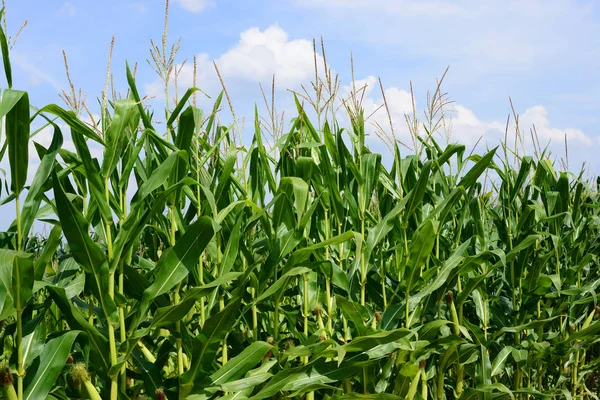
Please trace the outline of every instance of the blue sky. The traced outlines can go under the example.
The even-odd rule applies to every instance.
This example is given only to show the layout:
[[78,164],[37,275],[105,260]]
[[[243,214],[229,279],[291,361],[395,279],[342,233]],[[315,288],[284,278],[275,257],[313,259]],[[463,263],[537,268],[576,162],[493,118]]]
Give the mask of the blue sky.
[[[192,83],[191,59],[198,55],[198,86],[212,96],[221,90],[211,62],[216,62],[222,73],[239,116],[251,117],[253,104],[262,102],[258,82],[268,84],[275,73],[277,84],[276,95],[280,109],[292,115],[292,97],[286,89],[298,89],[314,77],[312,39],[324,37],[328,64],[340,77],[342,94],[350,85],[350,53],[354,54],[355,76],[362,86],[366,84],[364,105],[368,114],[381,104],[382,98],[376,78],[381,77],[398,136],[405,141],[408,134],[403,115],[411,110],[409,82],[413,82],[419,117],[423,116],[426,91],[435,88],[436,78],[451,67],[443,86],[454,102],[449,114],[452,118],[452,140],[473,144],[481,137],[488,146],[496,145],[502,137],[512,98],[524,132],[535,125],[542,142],[552,141],[551,148],[558,159],[564,155],[564,135],[568,138],[571,169],[576,171],[586,159],[590,177],[600,173],[600,161],[596,155],[600,147],[600,101],[598,95],[600,87],[600,5],[594,1],[556,0],[447,0],[243,0],[170,0],[169,44],[181,36],[181,47],[175,62],[188,61],[179,78],[182,88]],[[9,32],[13,35],[26,18],[28,23],[12,52],[15,87],[29,91],[32,103],[39,106],[52,102],[62,104],[57,94],[68,87],[61,52],[66,51],[74,84],[85,92],[91,108],[95,110],[96,99],[104,87],[107,57],[112,34],[116,39],[112,64],[116,90],[125,91],[125,61],[140,63],[137,80],[141,93],[155,96],[154,103],[159,106],[165,100],[159,79],[148,65],[150,39],[160,42],[164,16],[164,0],[113,0],[95,1],[73,0],[7,0]],[[370,120],[386,126],[387,117],[381,109]],[[375,149],[386,150],[374,135],[370,140]],[[201,101],[199,106],[210,107],[210,101]]]

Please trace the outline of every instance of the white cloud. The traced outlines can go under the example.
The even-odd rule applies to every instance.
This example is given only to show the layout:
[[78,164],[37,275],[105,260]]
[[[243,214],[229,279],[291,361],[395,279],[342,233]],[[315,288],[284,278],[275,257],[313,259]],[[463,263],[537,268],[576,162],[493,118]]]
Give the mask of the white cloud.
[[352,84],[346,85],[342,88],[341,97],[347,100],[355,89],[358,97],[363,99],[361,105],[363,109],[365,117],[369,117],[368,123],[372,125],[376,123],[387,130],[389,126],[389,118],[391,117],[395,132],[404,138],[408,136],[409,132],[405,122],[405,114],[412,112],[412,98],[410,92],[396,87],[384,88],[385,95],[390,115],[388,116],[386,109],[382,107],[383,103],[383,99],[378,81],[375,76],[369,76],[365,78],[357,80]]
[[199,13],[203,11],[208,7],[213,5],[213,2],[209,0],[176,0],[176,2],[180,4],[185,10],[195,13]]
[[567,141],[574,141],[586,145],[592,145],[592,140],[584,132],[579,129],[571,128],[560,129],[552,127],[548,118],[548,113],[547,109],[539,105],[527,109],[520,117],[519,120],[520,125],[528,128],[535,125],[537,133],[542,141],[545,139],[555,143],[563,143],[566,135]]
[[233,48],[216,60],[218,67],[225,76],[235,77],[257,82],[270,80],[274,73],[277,80],[283,86],[293,86],[310,78],[314,73],[313,47],[311,42],[304,40],[289,40],[288,34],[278,26],[271,26],[262,32],[257,28],[251,28],[241,33],[239,43]]
[[[485,121],[478,117],[474,111],[460,104],[452,103],[447,109],[448,122],[450,126],[451,141],[456,141],[468,145],[473,145],[482,137],[484,142],[493,145],[504,139],[506,127],[506,121]],[[593,143],[592,139],[581,130],[574,128],[559,128],[552,125],[546,107],[539,105],[526,108],[519,116],[519,126],[525,146],[531,143],[530,130],[535,126],[541,146],[544,147],[548,142],[562,146],[566,135],[568,141],[581,146],[588,146]],[[410,92],[396,87],[384,88],[385,94],[393,125],[398,139],[406,143],[411,138],[405,119],[405,114],[412,114],[412,100]],[[383,100],[377,80],[373,75],[355,82],[356,90],[360,92],[361,88],[366,87],[362,105],[366,116],[372,115],[370,121],[370,131],[374,132],[373,124],[377,123],[387,130],[389,126],[389,120],[385,108],[381,107]],[[515,126],[513,120],[509,125],[509,135],[514,138]],[[423,121],[423,109],[417,109],[417,118]],[[346,97],[351,91],[351,86],[345,86],[343,92]]]
[[[251,28],[241,33],[239,42],[229,50],[215,59],[211,59],[207,53],[197,55],[197,86],[210,93],[220,92],[220,85],[213,64],[215,62],[226,84],[244,82],[269,84],[274,74],[278,88],[298,88],[299,84],[310,80],[314,75],[314,57],[312,43],[306,39],[290,40],[288,35],[280,26],[272,26],[262,31],[257,28]],[[193,65],[189,58],[178,77],[179,88],[186,88],[192,86],[193,80]],[[164,98],[164,85],[159,79],[145,85],[146,95]],[[318,65],[322,65],[322,57],[318,56]],[[170,90],[171,96],[174,91]]]
[[67,15],[68,17],[72,17],[75,16],[76,12],[75,6],[69,1],[66,1],[63,5],[59,11],[60,14]]
[[[290,39],[287,33],[278,26],[272,26],[262,31],[257,28],[251,28],[241,33],[239,42],[227,51],[214,59],[205,53],[198,55],[197,86],[212,95],[222,90],[213,66],[213,61],[217,64],[233,99],[239,98],[235,93],[256,83],[268,83],[275,73],[278,88],[298,88],[301,83],[305,84],[314,79],[314,63],[312,43],[306,40]],[[369,116],[368,125],[372,144],[380,144],[375,132],[375,122],[388,132],[390,116],[397,139],[409,145],[413,142],[404,116],[413,112],[413,100],[409,91],[397,86],[383,87],[389,110],[389,117],[384,107],[378,80],[374,75],[355,81],[355,87],[359,92],[364,87],[362,105],[365,116]],[[495,145],[504,139],[506,120],[486,120],[479,117],[476,112],[461,104],[452,103],[447,110],[450,141],[473,145],[482,137],[482,144]],[[562,146],[565,137],[576,146],[589,146],[593,141],[582,130],[574,128],[560,128],[552,125],[546,108],[540,105],[521,110],[520,127],[526,147],[531,148],[530,128],[535,125],[542,147],[549,142]],[[193,64],[188,61],[179,77],[180,96],[193,82]],[[159,80],[146,85],[146,94],[164,99],[164,86]],[[352,84],[341,87],[340,95],[345,99],[352,92]],[[424,117],[422,104],[417,101],[417,117],[421,122],[421,134]],[[341,111],[338,115],[342,124],[348,124],[346,118]],[[515,127],[512,123],[509,127],[509,136],[514,137]],[[212,104],[211,100],[204,104],[199,96],[201,106]],[[322,59],[319,55],[318,65],[322,65]],[[440,133],[442,142],[444,142],[444,133]],[[259,96],[251,98],[260,102]],[[511,111],[507,104],[506,112]],[[174,94],[171,87],[170,94]]]

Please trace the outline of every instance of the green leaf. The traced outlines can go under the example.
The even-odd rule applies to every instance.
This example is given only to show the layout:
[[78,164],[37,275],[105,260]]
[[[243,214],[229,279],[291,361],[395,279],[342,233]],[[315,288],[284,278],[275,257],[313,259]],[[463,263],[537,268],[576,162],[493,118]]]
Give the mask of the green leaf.
[[132,199],[132,207],[138,207],[141,202],[145,201],[148,196],[157,189],[164,185],[166,183],[174,168],[178,159],[180,158],[187,159],[186,151],[179,151],[173,153],[164,161],[161,164],[139,188]]
[[214,231],[212,220],[208,217],[202,217],[192,224],[178,241],[174,247],[166,250],[160,259],[154,272],[155,278],[151,286],[145,289],[138,309],[137,318],[137,323],[130,326],[130,331],[134,329],[146,317],[146,313],[152,301],[157,297],[169,291],[185,278],[192,269],[196,267],[199,257],[213,237]]
[[155,311],[151,325],[153,327],[162,327],[179,321],[185,317],[191,308],[195,306],[198,300],[207,296],[217,288],[222,285],[224,285],[234,281],[243,273],[240,272],[230,272],[205,285],[187,290],[183,299],[178,304],[159,308]]
[[381,242],[397,224],[397,218],[400,213],[405,210],[407,202],[412,196],[406,196],[391,210],[383,217],[379,223],[372,228],[369,229],[365,245],[365,260],[369,261],[372,253]]
[[369,328],[365,326],[365,322],[370,315],[367,309],[363,306],[357,303],[347,299],[338,295],[336,298],[336,303],[342,312],[345,317],[354,324],[360,335],[367,335],[372,332]]
[[89,323],[87,319],[82,313],[67,297],[64,288],[49,286],[47,289],[53,301],[61,311],[65,320],[71,329],[77,329],[85,332],[86,338],[89,342],[90,346],[90,358],[93,363],[95,368],[103,372],[108,372],[111,363],[109,357],[110,351],[108,339],[94,326]]
[[109,295],[109,271],[107,259],[104,252],[89,236],[89,225],[87,221],[68,199],[55,172],[53,177],[54,185],[54,195],[56,203],[57,213],[71,252],[74,258],[82,267],[87,272],[92,274],[94,278],[93,286],[94,294],[99,300],[106,317],[109,322],[114,323],[118,323],[118,319],[116,306],[113,300]]
[[104,144],[102,140],[94,130],[84,122],[72,111],[68,111],[55,104],[51,104],[44,107],[37,111],[36,115],[46,112],[53,114],[62,119],[71,129],[73,131],[77,132],[90,139],[100,144]]
[[[12,88],[12,70],[9,55],[9,45],[7,37],[2,26],[0,26],[0,46],[2,53],[2,57],[4,68],[6,78],[9,89]],[[0,19],[5,18],[5,11],[4,7],[0,12]]]
[[29,400],[44,399],[56,383],[57,379],[64,367],[75,339],[79,333],[78,331],[68,331],[56,338],[51,340],[45,345],[40,357],[40,363],[35,376],[32,379],[31,383],[26,389],[24,393],[24,399]]
[[330,400],[403,400],[404,398],[396,395],[387,393],[367,394],[348,393],[343,395],[337,395],[330,397]]
[[54,167],[56,155],[61,147],[63,142],[63,136],[58,126],[51,122],[54,129],[53,139],[49,147],[41,159],[32,182],[28,190],[27,195],[22,207],[21,217],[22,233],[24,237],[28,237],[32,225],[41,203],[46,185],[49,180]]
[[[178,101],[177,105],[171,114],[167,122],[167,126],[171,126],[175,122],[178,117],[180,117],[180,122],[184,115],[179,115],[181,111],[185,106],[188,100],[196,91],[200,91],[200,89],[194,87],[188,89],[182,98]],[[182,147],[175,145],[181,149],[186,149],[186,147]],[[187,108],[190,109],[190,107]]]
[[34,274],[33,261],[30,256],[23,258],[17,256],[13,258],[12,285],[12,290],[15,309],[18,311],[23,311],[32,294],[34,281]]
[[129,66],[128,62],[126,62],[126,71],[128,84],[131,91],[131,94],[138,107],[138,111],[142,119],[143,123],[145,129],[149,130],[153,130],[151,121],[151,117],[145,112],[144,107],[138,92],[134,76]]
[[251,369],[262,360],[267,353],[271,350],[273,346],[261,341],[257,341],[247,347],[239,354],[230,360],[221,368],[215,373],[210,376],[211,385],[221,385],[238,379],[242,377]]
[[126,130],[133,125],[137,129],[138,120],[139,122],[137,103],[133,100],[119,100],[115,102],[115,111],[104,137],[105,145],[104,157],[102,161],[101,174],[105,178],[110,176],[113,172],[122,154],[124,145],[130,140],[132,132]]
[[[19,283],[21,279],[20,275],[15,276],[15,272],[18,272],[17,267],[20,264],[24,270],[20,272],[20,274],[24,273],[28,274],[29,266],[25,264],[32,262],[33,254],[6,249],[0,249],[0,280],[6,290],[6,292],[15,307],[17,302],[23,302],[20,293],[21,287]],[[25,291],[26,296],[28,291],[31,296],[31,289],[29,289],[29,284],[33,285],[33,282],[21,282],[26,286]]]
[[38,256],[35,261],[34,268],[34,272],[35,280],[41,280],[44,274],[46,266],[50,263],[56,252],[58,246],[61,241],[62,237],[62,229],[60,225],[55,225],[50,232],[50,233],[46,239],[46,242],[42,251]]
[[212,316],[207,320],[200,333],[194,340],[193,347],[193,356],[190,369],[179,377],[180,391],[180,397],[185,398],[192,390],[197,385],[201,385],[204,380],[208,375],[212,364],[222,340],[226,337],[236,320],[236,316],[238,315],[241,302],[239,298],[232,301],[220,312]]
[[[250,395],[253,389],[266,381],[273,376],[271,373],[266,372],[262,372],[240,379],[226,383],[221,386],[221,390],[229,393],[234,392],[238,395],[244,393],[241,391],[251,390],[246,396]],[[236,399],[241,398],[232,393],[231,399]],[[187,398],[191,400],[197,398],[192,395]],[[241,399],[246,399],[248,398],[242,395]],[[222,399],[226,399],[223,395]]]
[[345,233],[335,236],[327,240],[321,241],[313,245],[308,246],[299,249],[295,251],[289,259],[286,264],[286,269],[292,268],[308,259],[312,253],[316,250],[330,246],[338,245],[347,241],[353,238],[358,241],[360,235],[354,232],[345,232]]
[[471,243],[467,241],[454,251],[452,255],[444,263],[432,281],[427,284],[422,290],[410,297],[409,302],[411,310],[425,298],[448,282],[448,277],[452,274],[455,269],[464,259],[463,254]]
[[407,293],[410,293],[413,284],[416,280],[416,277],[430,255],[434,246],[435,236],[435,232],[433,224],[431,220],[427,220],[418,231],[415,238],[410,242],[409,249],[408,261],[406,265],[406,272],[408,273],[407,286]]
[[290,279],[297,276],[302,275],[311,271],[309,268],[303,267],[296,267],[291,269],[285,273],[256,299],[254,303],[258,303],[268,298],[274,294],[281,291],[285,289]]
[[326,362],[321,359],[316,363],[294,368],[285,369],[277,374],[255,395],[250,399],[262,399],[271,397],[282,391],[295,392],[301,393],[306,390],[310,390],[313,385],[320,385],[332,383],[340,381],[346,378],[356,376],[360,370],[360,366],[355,363],[344,363],[339,367],[336,362]]
[[492,161],[496,151],[497,147],[490,151],[482,157],[476,163],[464,176],[460,181],[457,186],[462,186],[466,189],[469,189],[477,180],[481,175],[488,167]]
[[504,367],[506,362],[511,354],[513,348],[510,346],[504,346],[500,351],[495,357],[491,367],[491,377],[495,376],[503,372],[504,372]]
[[8,89],[2,93],[2,102],[4,103],[6,97],[8,103],[13,103],[13,98],[18,98],[14,105],[6,115],[5,124],[6,135],[8,146],[8,153],[11,172],[11,191],[18,196],[24,187],[27,179],[27,174],[29,162],[28,156],[29,152],[30,118],[28,93],[24,92]]
[[157,389],[161,388],[163,386],[162,383],[161,373],[159,369],[152,363],[146,360],[146,359],[140,350],[136,348],[131,353],[131,358],[136,367],[140,371],[146,390],[150,393],[155,393]]
[[23,365],[26,370],[33,360],[39,356],[44,348],[46,337],[46,328],[41,317],[37,317],[28,322],[23,328],[23,339],[22,343],[23,355]]
[[71,135],[78,154],[81,159],[91,196],[99,209],[106,224],[107,223],[112,224],[113,218],[112,210],[106,197],[106,186],[107,182],[102,180],[101,172],[92,157],[88,146],[82,133],[76,129],[72,128],[71,131]]
[[534,320],[525,324],[514,326],[503,327],[494,333],[494,338],[495,338],[505,333],[517,333],[525,330],[538,328],[558,318],[558,316],[547,318],[546,319]]
[[410,218],[421,204],[426,191],[427,186],[429,181],[429,176],[431,168],[431,161],[424,162],[424,164],[420,172],[419,178],[417,184],[411,191],[408,196],[408,201],[405,212],[402,217],[402,221],[404,226],[405,226]]
[[[366,336],[355,337],[351,342],[339,347],[338,348],[338,366],[342,364],[345,354],[356,352],[376,354],[378,348],[388,344],[393,343],[412,334],[412,332],[404,327],[390,331],[379,332]],[[369,357],[372,358],[379,358],[384,355],[380,355],[379,357]]]

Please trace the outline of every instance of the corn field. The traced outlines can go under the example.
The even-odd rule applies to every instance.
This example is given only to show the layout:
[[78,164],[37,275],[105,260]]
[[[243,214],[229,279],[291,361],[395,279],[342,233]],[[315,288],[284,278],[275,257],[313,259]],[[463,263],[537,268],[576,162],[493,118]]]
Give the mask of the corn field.
[[[257,110],[251,129],[221,122],[220,114],[235,112],[225,89],[209,111],[195,106],[199,90],[193,87],[171,102],[168,94],[172,69],[167,52],[153,45],[157,71],[165,77],[166,105],[155,113],[139,94],[133,70],[127,65],[128,94],[117,99],[102,95],[100,120],[90,122],[76,106],[76,92],[64,95],[72,107],[33,107],[26,92],[13,89],[8,40],[3,30],[0,39],[7,86],[1,93],[0,116],[4,121],[1,156],[10,166],[0,194],[4,211],[17,216],[0,236],[0,382],[6,399],[346,399],[597,399],[600,357],[598,312],[600,213],[598,185],[566,170],[561,172],[536,138],[531,156],[508,145],[514,136],[523,140],[518,124],[501,145],[476,155],[462,144],[441,142],[445,98],[439,87],[431,97],[425,123],[406,117],[414,139],[413,152],[404,149],[391,128],[376,127],[391,151],[383,156],[369,151],[371,126],[361,107],[360,87],[340,101],[336,81],[325,64],[325,77],[316,76],[312,93],[295,93],[296,116],[284,121],[265,97],[268,114],[264,119]],[[54,132],[49,148],[35,142],[40,124]],[[43,238],[34,229],[40,222],[51,228]],[[65,134],[73,140],[75,152],[63,148]],[[35,172],[28,175],[31,158],[41,159]],[[93,146],[102,148],[102,157],[93,156]]]

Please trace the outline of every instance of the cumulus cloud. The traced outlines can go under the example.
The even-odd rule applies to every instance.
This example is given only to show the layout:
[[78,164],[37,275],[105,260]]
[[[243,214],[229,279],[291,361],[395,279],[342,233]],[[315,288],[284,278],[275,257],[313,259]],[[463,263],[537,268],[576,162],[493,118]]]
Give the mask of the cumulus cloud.
[[195,13],[199,13],[205,10],[209,6],[213,5],[212,1],[208,0],[175,0],[183,8],[188,11]]
[[522,124],[526,127],[535,126],[540,139],[545,139],[554,142],[562,143],[566,135],[567,140],[578,142],[585,145],[592,145],[592,139],[579,129],[571,128],[559,129],[555,127],[551,126],[548,116],[548,110],[544,107],[539,105],[527,109],[520,117],[520,124]]
[[364,115],[369,118],[368,122],[372,125],[378,124],[386,130],[389,126],[389,120],[391,117],[395,132],[402,136],[408,136],[409,132],[405,122],[405,115],[412,112],[412,98],[410,92],[394,87],[384,88],[385,95],[389,111],[389,116],[383,106],[383,99],[378,80],[375,76],[370,75],[363,79],[358,79],[352,84],[343,86],[341,93],[342,98],[347,99],[356,91],[357,97],[362,99],[361,105],[364,111]]
[[[198,55],[197,86],[212,95],[217,94],[221,88],[213,66],[213,60],[217,65],[231,93],[262,83],[268,83],[274,73],[279,88],[297,88],[302,84],[308,84],[314,77],[314,63],[312,42],[301,39],[290,39],[288,34],[279,26],[272,26],[262,31],[257,28],[251,28],[241,33],[238,43],[214,59],[205,53]],[[371,143],[375,145],[381,144],[375,133],[375,124],[387,131],[391,119],[396,137],[404,143],[412,143],[405,116],[413,113],[413,101],[409,90],[396,86],[383,87],[389,111],[389,116],[383,106],[383,98],[377,78],[371,75],[356,81],[354,85],[341,86],[340,92],[341,98],[347,98],[355,88],[361,98],[365,116],[369,116],[368,125]],[[449,140],[474,146],[482,137],[482,144],[495,145],[504,139],[506,119],[488,120],[480,118],[475,111],[460,103],[452,103],[447,110],[449,132],[441,133],[443,143],[445,133],[449,134]],[[540,104],[520,110],[520,128],[524,135],[525,145],[530,145],[529,129],[535,126],[542,147],[549,142],[562,145],[564,138],[576,145],[587,146],[594,141],[580,129],[556,127],[552,124],[546,108]],[[178,80],[180,89],[190,87],[193,83],[193,64],[189,62],[183,66]],[[146,94],[160,98],[164,97],[164,85],[158,80],[146,85]],[[423,105],[417,101],[417,118],[423,122]],[[343,113],[339,113],[340,123],[348,123]],[[514,136],[515,126],[513,122],[509,127],[510,134]],[[318,65],[322,65],[322,59],[319,55]],[[258,96],[252,101],[260,101]],[[507,113],[511,110],[507,103]],[[202,107],[202,98],[198,98]]]
[[[262,31],[257,28],[251,28],[242,32],[238,43],[226,52],[213,60],[207,53],[202,53],[197,56],[197,86],[210,93],[221,89],[213,65],[214,61],[226,83],[236,82],[267,83],[271,81],[273,75],[275,75],[278,86],[285,88],[297,88],[300,83],[310,80],[314,75],[314,57],[312,44],[309,40],[297,39],[290,39],[288,34],[281,27],[274,25]],[[193,64],[189,61],[183,66],[178,78],[179,87],[191,87],[193,82]],[[164,84],[158,80],[145,85],[147,95],[164,98]],[[318,64],[322,66],[322,58],[318,55]]]
[[262,32],[257,28],[251,28],[241,33],[239,43],[233,48],[216,60],[217,64],[224,75],[258,82],[270,79],[274,73],[278,81],[285,86],[293,86],[300,82],[307,80],[314,72],[313,50],[312,43],[306,40],[289,40],[288,34],[278,26],[271,26]]
[[[455,141],[468,145],[473,145],[482,137],[483,143],[494,145],[503,139],[506,128],[506,121],[493,120],[487,121],[482,119],[472,110],[462,104],[452,103],[447,107],[448,127],[451,141]],[[541,105],[536,105],[523,110],[519,116],[519,127],[523,135],[523,140],[526,145],[531,141],[529,131],[535,126],[536,131],[541,145],[552,143],[562,146],[565,138],[576,145],[589,146],[594,141],[580,129],[572,128],[560,128],[552,125],[546,108]],[[377,79],[373,75],[356,81],[354,86],[361,96],[364,89],[364,95],[362,105],[366,116],[371,116],[369,120],[371,134],[375,129],[373,125],[377,124],[386,129],[389,125],[389,120],[386,110],[382,107],[383,99]],[[409,91],[396,87],[386,87],[384,91],[392,122],[398,139],[404,142],[410,140],[410,133],[404,116],[413,112],[411,95]],[[352,86],[345,86],[342,93],[347,97],[352,91]],[[508,126],[510,134],[514,135],[515,129],[514,120]],[[417,109],[417,118],[423,120],[423,109]],[[379,140],[375,135],[371,135],[373,141]]]

